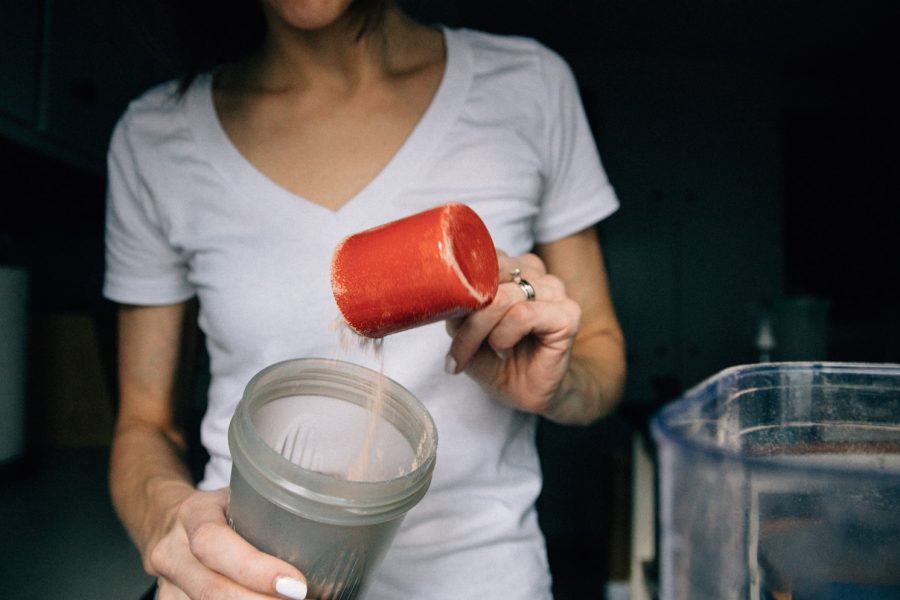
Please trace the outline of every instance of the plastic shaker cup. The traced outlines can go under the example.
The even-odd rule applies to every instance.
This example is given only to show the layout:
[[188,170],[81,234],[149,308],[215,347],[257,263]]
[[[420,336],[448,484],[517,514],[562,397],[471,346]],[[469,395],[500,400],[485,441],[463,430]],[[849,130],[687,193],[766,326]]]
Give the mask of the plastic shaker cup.
[[498,285],[498,263],[494,243],[483,221],[470,207],[459,203],[450,203],[348,236],[338,244],[332,259],[332,286],[335,299],[347,325],[359,335],[376,338],[424,324],[461,316],[486,306],[494,299]]
[[379,564],[405,514],[427,493],[436,458],[437,432],[428,411],[408,390],[373,370],[341,361],[318,359],[296,359],[268,366],[250,381],[232,419],[228,435],[233,461],[228,519],[235,530],[257,548],[292,563],[307,576],[310,597],[325,600],[349,600],[363,593],[371,571]]

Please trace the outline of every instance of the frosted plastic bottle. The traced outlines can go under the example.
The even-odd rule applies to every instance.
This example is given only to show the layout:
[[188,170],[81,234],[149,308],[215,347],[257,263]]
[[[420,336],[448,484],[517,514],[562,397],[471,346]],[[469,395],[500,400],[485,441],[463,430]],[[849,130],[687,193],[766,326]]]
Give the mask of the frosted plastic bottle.
[[[375,371],[341,361],[321,359],[299,359],[278,363],[261,371],[250,381],[231,421],[228,437],[233,460],[228,520],[234,529],[257,548],[284,559],[299,568],[308,578],[309,597],[325,600],[346,600],[358,597],[366,587],[368,577],[381,560],[404,516],[427,492],[436,458],[437,432],[428,411],[408,390]],[[372,421],[374,399],[380,414]]]

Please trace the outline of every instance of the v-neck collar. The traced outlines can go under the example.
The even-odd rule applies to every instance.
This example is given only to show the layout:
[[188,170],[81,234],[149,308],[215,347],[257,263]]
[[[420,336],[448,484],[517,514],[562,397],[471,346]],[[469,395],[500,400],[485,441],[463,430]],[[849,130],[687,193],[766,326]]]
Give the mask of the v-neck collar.
[[418,172],[420,167],[449,129],[460,113],[473,76],[471,49],[463,38],[464,32],[443,28],[446,51],[446,64],[440,84],[426,110],[407,138],[385,166],[365,187],[335,210],[328,208],[284,188],[257,169],[234,145],[222,126],[215,109],[212,89],[213,73],[205,73],[198,77],[188,92],[187,107],[193,131],[201,151],[222,177],[231,183],[246,198],[256,200],[261,196],[292,205],[309,212],[334,216],[345,214],[367,204],[397,195]]

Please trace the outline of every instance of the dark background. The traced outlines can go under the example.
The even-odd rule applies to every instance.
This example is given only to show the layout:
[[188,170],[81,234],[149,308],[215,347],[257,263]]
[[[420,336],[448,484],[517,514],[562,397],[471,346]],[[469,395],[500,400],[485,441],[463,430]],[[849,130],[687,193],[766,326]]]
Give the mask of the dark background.
[[[629,344],[629,393],[619,413],[589,428],[541,427],[540,440],[548,488],[540,504],[560,597],[585,597],[601,580],[628,578],[631,444],[655,409],[721,368],[760,359],[756,338],[761,319],[770,318],[777,328],[773,359],[900,362],[897,220],[900,123],[897,86],[900,4],[893,0],[602,0],[513,2],[509,0],[409,2],[412,13],[451,25],[536,37],[568,59],[577,77],[605,165],[623,208],[600,227],[614,296]],[[174,45],[160,12],[150,0],[129,3],[95,0],[73,3],[47,1],[3,6],[0,26],[0,159],[6,184],[0,221],[0,262],[28,267],[31,276],[30,449],[37,456],[47,448],[104,444],[114,406],[112,370],[112,307],[101,299],[104,154],[111,127],[129,99],[173,73],[167,54]],[[84,365],[50,364],[63,339],[96,353],[100,405],[47,396],[83,374]],[[62,418],[76,435],[61,435],[41,417],[70,409]],[[89,322],[88,337],[75,328],[74,322]]]
[[[897,280],[890,267],[898,254],[893,236],[897,217],[894,169],[898,162],[898,93],[892,89],[898,65],[898,6],[890,0],[837,1],[727,0],[616,2],[542,0],[526,3],[499,0],[423,2],[410,2],[412,12],[453,25],[536,37],[568,58],[579,80],[607,170],[623,201],[623,212],[609,221],[608,255],[616,257],[616,220],[649,219],[641,237],[651,240],[672,232],[650,230],[660,199],[682,196],[677,202],[724,206],[747,187],[746,174],[769,179],[755,203],[769,215],[775,235],[759,230],[767,263],[753,269],[776,274],[756,301],[769,302],[781,296],[813,295],[830,302],[828,358],[839,360],[895,360],[898,353]],[[0,260],[24,262],[33,270],[35,308],[54,310],[96,310],[99,300],[104,150],[113,124],[129,98],[172,73],[167,54],[173,46],[161,15],[149,0],[122,3],[92,0],[75,9],[61,2],[29,3],[4,22],[0,124],[0,154],[7,182],[0,232]],[[705,162],[703,128],[719,129],[718,144],[739,156],[740,165],[730,170]],[[616,289],[658,289],[640,273],[621,272],[611,259]],[[712,216],[708,236],[725,229],[740,207],[727,206]],[[704,194],[689,180],[720,181],[717,198],[687,198]],[[680,387],[695,383],[699,373],[671,370]],[[767,142],[756,149],[746,143],[750,128]],[[669,216],[689,221],[691,211],[677,205]],[[627,126],[615,118],[625,105],[632,105]],[[628,320],[629,305],[622,304],[623,319]],[[686,105],[699,114],[678,113]],[[660,130],[659,122],[681,126]],[[659,177],[667,168],[680,174]],[[765,117],[753,113],[764,104]]]

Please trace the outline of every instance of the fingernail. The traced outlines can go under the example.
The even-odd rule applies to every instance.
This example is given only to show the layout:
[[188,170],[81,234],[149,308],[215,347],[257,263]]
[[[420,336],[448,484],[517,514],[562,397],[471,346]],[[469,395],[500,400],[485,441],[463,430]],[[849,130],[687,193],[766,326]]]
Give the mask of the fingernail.
[[505,360],[508,356],[509,355],[509,351],[501,350],[495,350],[495,353],[497,356],[501,361]]
[[292,600],[305,600],[307,592],[307,586],[305,582],[299,579],[283,576],[275,578],[275,592]]
[[452,355],[448,354],[445,359],[444,369],[447,374],[452,375],[456,374],[457,365],[456,361]]

